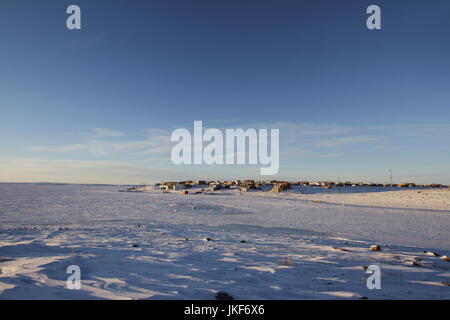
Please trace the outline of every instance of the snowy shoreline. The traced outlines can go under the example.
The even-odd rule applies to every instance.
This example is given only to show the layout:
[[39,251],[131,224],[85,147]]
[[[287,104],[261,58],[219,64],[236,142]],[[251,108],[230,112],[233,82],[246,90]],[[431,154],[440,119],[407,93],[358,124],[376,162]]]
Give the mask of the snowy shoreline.
[[[2,184],[0,190],[0,299],[214,299],[215,292],[224,291],[237,299],[450,299],[450,262],[428,255],[423,251],[435,251],[442,255],[450,255],[450,233],[449,190],[409,190],[373,193],[345,194],[313,194],[281,193],[277,199],[273,194],[252,192],[241,195],[232,191],[218,192],[214,195],[182,195],[178,193],[163,194],[159,192],[119,193],[116,186],[34,185],[14,185]],[[81,266],[82,290],[66,289],[66,268],[73,264]],[[370,275],[364,270],[371,264],[379,265],[382,273],[382,290],[368,290],[365,281]],[[379,252],[369,251],[369,246],[376,243],[382,248]]]

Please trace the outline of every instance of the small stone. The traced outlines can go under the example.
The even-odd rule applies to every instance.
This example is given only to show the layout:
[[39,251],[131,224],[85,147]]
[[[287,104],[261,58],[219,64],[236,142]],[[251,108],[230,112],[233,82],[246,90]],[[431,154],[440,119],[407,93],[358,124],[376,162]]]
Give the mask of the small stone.
[[283,259],[279,261],[280,266],[281,265],[288,266],[292,266],[293,264],[292,260],[288,257],[288,258]]
[[341,252],[349,252],[349,250],[342,248],[337,247],[333,247],[334,250]]
[[218,300],[234,300],[234,298],[232,296],[225,292],[218,292],[215,297]]

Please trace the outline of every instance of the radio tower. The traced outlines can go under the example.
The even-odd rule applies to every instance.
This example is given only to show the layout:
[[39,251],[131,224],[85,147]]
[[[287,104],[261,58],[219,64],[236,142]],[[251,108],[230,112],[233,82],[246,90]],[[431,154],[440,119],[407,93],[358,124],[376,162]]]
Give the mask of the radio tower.
[[389,173],[390,179],[391,188],[393,188],[393,182],[392,169],[389,169]]

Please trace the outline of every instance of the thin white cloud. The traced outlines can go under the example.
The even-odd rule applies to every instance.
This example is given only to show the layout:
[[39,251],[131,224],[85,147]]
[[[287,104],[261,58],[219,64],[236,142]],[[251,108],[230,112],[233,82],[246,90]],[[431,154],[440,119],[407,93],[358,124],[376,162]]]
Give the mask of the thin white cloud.
[[[304,159],[319,159],[343,157],[352,154],[353,146],[358,144],[358,149],[365,146],[371,150],[389,150],[405,138],[421,135],[422,138],[431,138],[438,135],[446,137],[450,135],[450,125],[442,124],[413,124],[369,126],[342,125],[330,123],[311,123],[274,122],[270,123],[254,123],[246,126],[228,127],[231,128],[280,129],[280,161],[293,162]],[[170,152],[175,143],[170,141],[171,130],[157,128],[144,130],[132,134],[104,128],[95,128],[81,141],[70,144],[55,146],[48,145],[28,147],[24,149],[31,152],[40,152],[63,153],[68,155],[101,157],[111,160],[129,160],[133,162],[141,161],[171,165]],[[213,126],[207,122],[203,122],[204,130]],[[193,122],[191,126],[184,126],[189,130],[193,131]]]
[[[164,130],[146,130],[141,134],[134,138],[122,132],[114,130],[102,128],[97,128],[81,142],[71,144],[56,146],[29,146],[24,148],[25,151],[38,152],[89,154],[96,156],[108,156],[126,153],[139,154],[152,154],[156,155],[170,152],[170,133]],[[112,138],[122,138],[124,139],[110,139]]]
[[34,158],[29,159],[17,158],[11,159],[0,159],[0,165],[2,169],[0,172],[0,181],[5,182],[53,182],[76,183],[94,183],[127,184],[153,183],[163,180],[173,180],[181,178],[190,178],[187,174],[175,168],[165,168],[108,161],[55,160]]
[[93,128],[93,133],[94,137],[101,138],[112,138],[125,136],[126,134],[120,131],[115,130],[106,128],[95,128],[94,130]]
[[322,147],[340,147],[352,144],[359,143],[367,143],[378,142],[382,140],[383,139],[375,137],[357,136],[350,136],[346,137],[342,137],[329,139],[320,140],[317,142],[317,146]]

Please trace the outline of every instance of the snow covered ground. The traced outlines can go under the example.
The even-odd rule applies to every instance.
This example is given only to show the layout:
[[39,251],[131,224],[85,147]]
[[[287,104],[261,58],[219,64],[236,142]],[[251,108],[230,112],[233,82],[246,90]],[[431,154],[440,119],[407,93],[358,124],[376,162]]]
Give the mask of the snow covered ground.
[[[431,251],[450,256],[450,193],[448,189],[375,192],[311,192],[302,188],[278,194],[263,192],[240,193],[235,190],[217,191],[212,195],[147,192],[117,192],[123,188],[115,186],[54,185],[49,184],[0,184],[0,299],[214,299],[216,291],[224,291],[237,299],[450,299],[450,262],[428,255],[423,251]],[[67,269],[69,265],[77,265],[81,268],[82,290],[66,289]],[[381,290],[368,290],[366,267],[374,264],[381,268]],[[381,252],[368,251],[371,244],[380,244]]]

